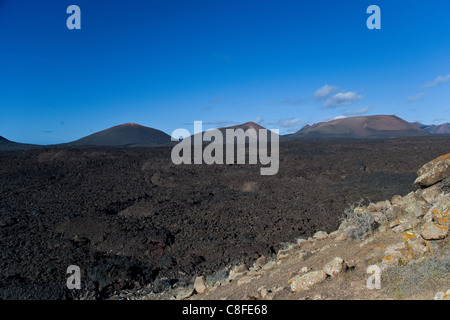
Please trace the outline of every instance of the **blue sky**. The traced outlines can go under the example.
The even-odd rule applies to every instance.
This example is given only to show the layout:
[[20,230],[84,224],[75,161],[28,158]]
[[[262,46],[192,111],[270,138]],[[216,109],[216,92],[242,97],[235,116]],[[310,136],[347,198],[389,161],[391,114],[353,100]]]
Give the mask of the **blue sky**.
[[[169,134],[178,127],[193,130],[193,120],[203,120],[204,129],[254,121],[283,133],[295,132],[305,125],[344,116],[382,114],[395,114],[408,121],[420,121],[428,124],[450,122],[450,0],[419,1],[389,0],[326,1],[246,0],[155,0],[139,1],[69,0],[48,1],[0,0],[0,135],[14,141],[44,144],[68,142],[118,124],[133,122],[163,130]],[[68,30],[66,8],[73,3],[81,8],[81,30]],[[381,30],[368,30],[366,8],[373,3],[381,8]]]

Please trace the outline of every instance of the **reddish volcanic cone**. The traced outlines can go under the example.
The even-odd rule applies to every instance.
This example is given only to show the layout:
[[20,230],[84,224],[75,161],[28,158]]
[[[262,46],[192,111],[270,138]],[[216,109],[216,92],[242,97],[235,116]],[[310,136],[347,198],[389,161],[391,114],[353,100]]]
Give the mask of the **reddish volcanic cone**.
[[376,115],[374,116],[363,116],[344,118],[316,124],[310,127],[306,127],[292,135],[290,139],[313,138],[387,138],[411,136],[420,136],[429,135],[429,133],[408,122],[396,116],[390,115]]
[[232,126],[228,127],[221,128],[218,130],[235,129],[233,130],[242,129],[245,131],[249,129],[253,129],[257,132],[262,129],[266,129],[260,125],[253,122],[245,122],[247,123]]

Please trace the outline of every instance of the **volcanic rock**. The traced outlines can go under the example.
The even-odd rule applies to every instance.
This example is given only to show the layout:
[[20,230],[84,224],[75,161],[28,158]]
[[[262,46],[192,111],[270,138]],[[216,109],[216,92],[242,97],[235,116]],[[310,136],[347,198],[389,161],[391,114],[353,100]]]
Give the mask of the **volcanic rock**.
[[431,161],[426,164],[417,172],[418,178],[415,180],[414,185],[418,185],[426,187],[430,186],[442,180],[450,175],[450,153],[439,157]]

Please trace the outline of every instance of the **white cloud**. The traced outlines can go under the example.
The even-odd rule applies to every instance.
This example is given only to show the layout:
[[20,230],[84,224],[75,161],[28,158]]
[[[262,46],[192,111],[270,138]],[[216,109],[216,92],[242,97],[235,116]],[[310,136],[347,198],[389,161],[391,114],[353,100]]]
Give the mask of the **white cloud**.
[[334,120],[347,118],[346,117],[345,115],[340,115],[335,117],[332,119]]
[[278,121],[278,124],[283,127],[285,128],[289,128],[299,126],[302,122],[301,118],[293,118],[289,119],[282,119]]
[[300,126],[303,123],[301,118],[285,118],[272,122],[268,122],[264,121],[262,117],[258,117],[254,122],[265,127],[272,126],[286,128],[292,128]]
[[443,83],[448,82],[450,81],[450,74],[449,74],[445,76],[438,76],[433,82],[429,82],[423,85],[422,88],[427,88],[434,87],[438,85]]
[[417,101],[421,101],[424,100],[425,95],[424,93],[420,93],[416,95],[411,97],[408,97],[407,102],[412,103]]
[[355,116],[364,114],[371,110],[373,107],[371,106],[369,106],[364,108],[356,110],[348,110],[344,112],[343,111],[343,115],[348,116]]
[[257,124],[259,124],[263,123],[263,119],[260,115],[260,117],[257,117],[254,122]]
[[328,98],[325,102],[323,106],[325,108],[333,108],[338,107],[344,105],[349,105],[360,100],[363,97],[355,92],[339,92],[332,97]]
[[318,100],[328,98],[332,93],[337,91],[341,89],[337,86],[331,85],[326,84],[326,85],[315,91],[314,98]]

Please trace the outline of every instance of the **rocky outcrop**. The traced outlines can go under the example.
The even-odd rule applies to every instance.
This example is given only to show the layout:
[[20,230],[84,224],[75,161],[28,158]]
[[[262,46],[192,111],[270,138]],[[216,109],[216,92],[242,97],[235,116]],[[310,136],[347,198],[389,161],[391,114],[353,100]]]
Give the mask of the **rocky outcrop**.
[[444,155],[437,158],[424,165],[417,173],[418,177],[414,183],[415,185],[428,187],[434,184],[443,180],[450,175],[450,153],[445,155]]

